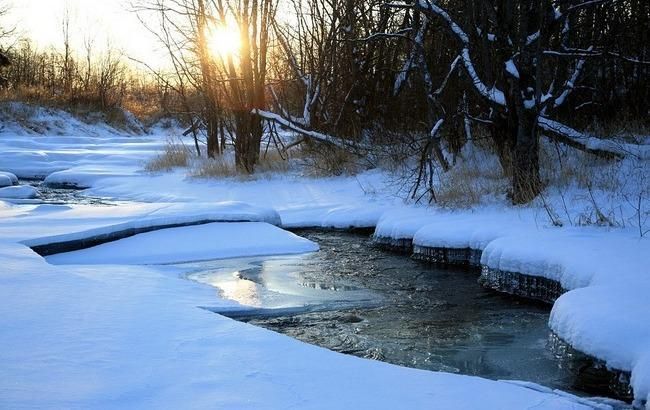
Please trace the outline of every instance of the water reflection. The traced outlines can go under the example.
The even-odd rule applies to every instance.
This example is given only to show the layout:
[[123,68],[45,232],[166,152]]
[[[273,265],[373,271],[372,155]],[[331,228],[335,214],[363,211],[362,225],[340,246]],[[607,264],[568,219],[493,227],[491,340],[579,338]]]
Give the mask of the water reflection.
[[312,275],[306,275],[304,267],[319,258],[318,254],[306,254],[263,258],[245,258],[230,260],[199,262],[181,265],[191,270],[187,277],[192,280],[215,287],[221,297],[232,300],[249,307],[269,309],[280,309],[295,308],[291,312],[304,311],[314,311],[313,307],[318,306],[323,310],[338,308],[343,305],[347,307],[377,306],[377,301],[382,299],[381,295],[352,285],[341,280],[328,280],[316,281]]

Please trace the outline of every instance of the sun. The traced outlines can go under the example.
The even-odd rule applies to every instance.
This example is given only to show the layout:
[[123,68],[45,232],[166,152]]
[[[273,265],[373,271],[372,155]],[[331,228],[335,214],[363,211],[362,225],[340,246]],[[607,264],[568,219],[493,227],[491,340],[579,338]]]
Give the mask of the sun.
[[210,50],[214,56],[219,56],[223,58],[234,57],[238,56],[241,44],[238,28],[237,27],[225,26],[220,25],[212,28],[208,34],[208,45]]

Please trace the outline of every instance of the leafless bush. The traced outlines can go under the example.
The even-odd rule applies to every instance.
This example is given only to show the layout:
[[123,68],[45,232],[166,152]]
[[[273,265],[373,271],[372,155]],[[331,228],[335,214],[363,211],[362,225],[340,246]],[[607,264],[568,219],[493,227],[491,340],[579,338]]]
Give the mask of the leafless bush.
[[356,155],[347,150],[332,146],[323,144],[317,144],[305,143],[301,148],[297,156],[298,160],[305,168],[310,176],[329,176],[352,175],[356,174],[364,168]]
[[599,158],[589,154],[580,152],[558,145],[546,144],[541,151],[541,162],[546,188],[540,200],[553,224],[588,225],[615,227],[632,227],[637,228],[641,237],[648,233],[648,222],[650,218],[650,180],[647,176],[650,172],[650,167],[647,161],[630,156],[616,161]]

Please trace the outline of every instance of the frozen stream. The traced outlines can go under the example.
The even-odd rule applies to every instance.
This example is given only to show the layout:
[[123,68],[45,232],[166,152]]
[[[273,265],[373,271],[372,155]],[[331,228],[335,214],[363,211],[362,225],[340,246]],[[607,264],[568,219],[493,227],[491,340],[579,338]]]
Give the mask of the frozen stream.
[[401,255],[392,254],[373,247],[367,236],[338,232],[303,231],[297,233],[321,244],[321,252],[306,255],[211,261],[181,265],[190,271],[188,278],[216,287],[221,296],[249,307],[218,312],[233,318],[282,333],[303,341],[340,352],[411,367],[481,376],[493,379],[513,379],[530,381],[565,390],[573,390],[573,376],[548,349],[548,307],[523,302],[485,290],[477,282],[477,273],[455,269],[436,269]]

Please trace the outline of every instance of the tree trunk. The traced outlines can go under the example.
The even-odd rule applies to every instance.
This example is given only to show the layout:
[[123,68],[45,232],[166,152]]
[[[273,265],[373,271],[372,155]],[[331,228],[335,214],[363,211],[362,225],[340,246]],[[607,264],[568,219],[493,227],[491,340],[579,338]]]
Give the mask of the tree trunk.
[[262,120],[256,115],[254,115],[249,112],[240,112],[236,114],[236,122],[237,137],[235,141],[235,158],[237,168],[243,172],[252,174],[259,160],[261,141],[263,130]]
[[533,200],[541,192],[541,184],[539,170],[539,156],[537,128],[537,113],[532,110],[523,110],[518,119],[517,136],[514,150],[512,184],[512,200],[514,204],[524,204]]
[[496,152],[502,169],[505,176],[511,177],[513,173],[513,154],[516,144],[518,128],[517,125],[517,118],[513,115],[508,115],[496,115],[490,130],[492,139],[495,145]]
[[207,124],[207,154],[209,158],[214,158],[220,154],[219,143],[219,120],[217,117],[216,111],[213,107],[209,107],[207,115],[208,115]]

